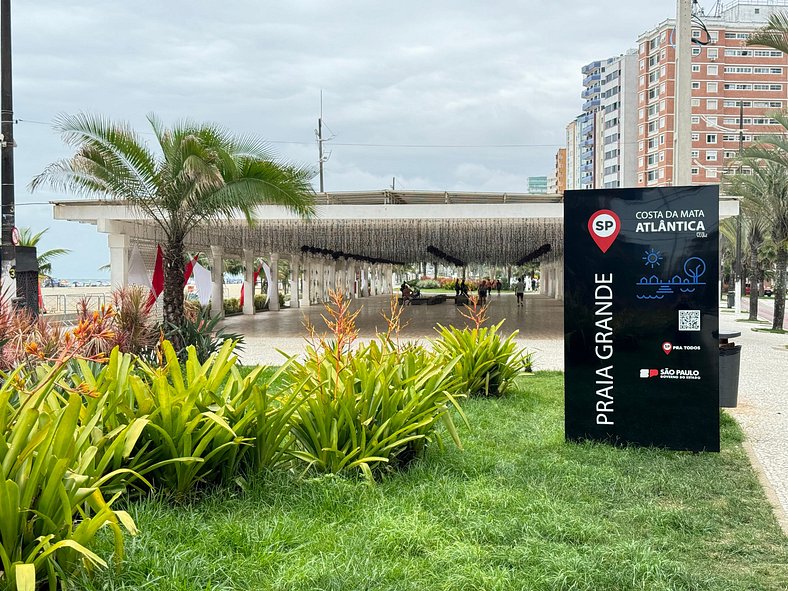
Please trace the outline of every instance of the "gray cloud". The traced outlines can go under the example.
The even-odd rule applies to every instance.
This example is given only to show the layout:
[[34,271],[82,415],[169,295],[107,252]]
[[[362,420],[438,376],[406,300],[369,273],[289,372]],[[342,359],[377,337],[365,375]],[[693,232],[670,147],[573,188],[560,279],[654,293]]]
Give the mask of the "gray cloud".
[[[550,173],[556,148],[564,142],[564,125],[580,111],[581,65],[619,53],[634,45],[638,33],[673,15],[676,2],[597,2],[467,1],[294,0],[275,3],[234,0],[227,2],[118,2],[38,0],[13,6],[15,113],[20,120],[49,122],[59,112],[88,111],[126,120],[143,130],[145,114],[152,110],[168,121],[184,117],[218,122],[236,131],[299,144],[275,144],[284,157],[307,163],[316,161],[314,138],[320,89],[324,90],[325,121],[336,135],[325,173],[329,190],[381,189],[395,177],[407,189],[523,191],[526,176]],[[108,261],[105,238],[86,226],[52,222],[48,207],[19,205],[18,226],[53,227],[43,246],[69,246],[75,253],[55,263],[56,275],[87,278],[100,276],[97,268]],[[17,128],[17,200],[22,203],[63,197],[44,191],[32,196],[25,190],[30,178],[50,162],[69,153],[46,125],[23,122]],[[429,144],[538,144],[546,147],[516,148],[364,148],[340,143]]]

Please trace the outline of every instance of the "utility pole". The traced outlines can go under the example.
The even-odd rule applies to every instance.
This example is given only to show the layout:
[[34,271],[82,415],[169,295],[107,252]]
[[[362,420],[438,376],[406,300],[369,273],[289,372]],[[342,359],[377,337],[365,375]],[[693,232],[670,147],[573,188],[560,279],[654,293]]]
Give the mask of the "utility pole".
[[691,34],[692,0],[677,0],[677,11],[675,41],[676,45],[674,102],[673,173],[673,186],[685,186],[691,184],[692,179],[691,172],[691,61]]
[[7,294],[12,298],[17,298],[17,292],[15,274],[16,254],[12,236],[15,225],[14,164],[12,68],[10,0],[0,0],[0,132],[2,136],[0,143],[0,218],[0,280],[3,292],[0,297]]

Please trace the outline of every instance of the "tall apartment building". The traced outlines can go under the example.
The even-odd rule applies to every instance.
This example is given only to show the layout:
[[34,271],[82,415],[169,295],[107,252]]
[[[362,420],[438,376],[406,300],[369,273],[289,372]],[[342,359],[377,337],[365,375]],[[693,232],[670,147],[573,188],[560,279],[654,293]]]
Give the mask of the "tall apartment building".
[[[692,37],[709,44],[692,44],[692,119],[692,182],[697,184],[718,183],[726,161],[737,156],[739,144],[740,104],[743,109],[743,136],[745,145],[763,134],[778,133],[783,129],[768,115],[788,107],[788,56],[769,48],[745,46],[745,41],[754,30],[763,26],[772,12],[788,10],[788,0],[734,0],[712,15],[700,15],[709,35],[693,24]],[[672,185],[673,167],[675,58],[674,19],[669,19],[641,35],[638,40],[637,184],[641,186]]]
[[581,137],[581,120],[585,115],[581,115],[567,125],[566,130],[566,189],[581,189],[580,179],[581,151],[580,145]]
[[583,81],[584,89],[581,95],[585,99],[581,121],[581,139],[580,143],[581,161],[581,188],[614,188],[634,185],[636,181],[636,128],[638,59],[636,50],[629,50],[624,54],[604,60],[595,61],[583,67],[582,72],[585,76]]

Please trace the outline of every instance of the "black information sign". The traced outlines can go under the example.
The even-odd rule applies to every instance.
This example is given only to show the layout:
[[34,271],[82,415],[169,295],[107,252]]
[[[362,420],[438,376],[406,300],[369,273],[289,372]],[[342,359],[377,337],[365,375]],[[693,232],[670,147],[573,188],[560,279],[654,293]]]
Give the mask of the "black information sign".
[[678,450],[719,451],[718,255],[718,186],[698,186],[633,189],[566,191],[565,196],[565,426],[567,440],[603,440],[615,443],[659,446]]

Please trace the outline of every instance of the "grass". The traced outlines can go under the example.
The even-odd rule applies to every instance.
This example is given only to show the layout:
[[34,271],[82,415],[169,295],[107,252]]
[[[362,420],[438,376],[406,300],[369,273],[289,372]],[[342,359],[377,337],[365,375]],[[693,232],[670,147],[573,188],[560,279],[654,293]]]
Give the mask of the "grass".
[[770,322],[765,320],[759,320],[741,319],[737,319],[736,322],[750,323],[759,324],[770,324]]
[[760,332],[778,334],[788,334],[788,330],[780,329],[755,328],[750,329],[756,332]]
[[[103,571],[74,582],[78,589],[245,590],[568,590],[783,590],[788,588],[788,547],[741,446],[742,434],[733,420],[723,414],[722,453],[696,454],[590,444],[568,444],[563,441],[562,374],[550,372],[519,381],[517,392],[505,398],[470,400],[463,404],[473,429],[462,428],[465,451],[433,449],[409,471],[371,486],[359,480],[330,477],[300,479],[285,472],[251,479],[245,489],[216,490],[185,506],[172,506],[156,496],[129,504],[129,508],[142,533],[127,543],[127,559],[119,572]],[[112,549],[108,538],[101,549],[106,556]]]

